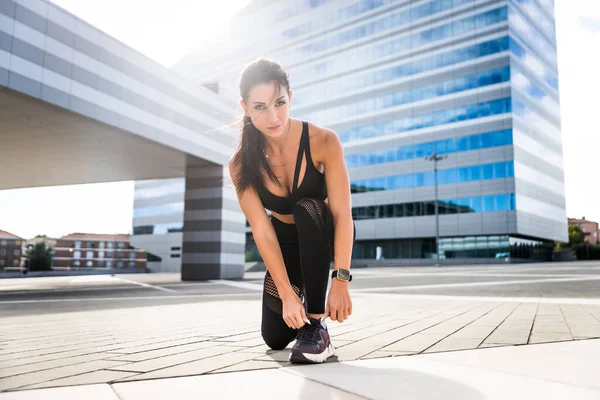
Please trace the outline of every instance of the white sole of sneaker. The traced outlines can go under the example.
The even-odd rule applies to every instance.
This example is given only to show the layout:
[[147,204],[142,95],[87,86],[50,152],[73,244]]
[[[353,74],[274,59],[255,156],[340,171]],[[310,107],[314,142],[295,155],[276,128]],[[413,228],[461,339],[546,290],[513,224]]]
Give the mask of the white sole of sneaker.
[[331,342],[324,352],[319,354],[301,353],[300,357],[293,357],[293,354],[290,354],[289,361],[293,362],[314,363],[322,363],[326,361],[331,356],[335,355],[335,349]]

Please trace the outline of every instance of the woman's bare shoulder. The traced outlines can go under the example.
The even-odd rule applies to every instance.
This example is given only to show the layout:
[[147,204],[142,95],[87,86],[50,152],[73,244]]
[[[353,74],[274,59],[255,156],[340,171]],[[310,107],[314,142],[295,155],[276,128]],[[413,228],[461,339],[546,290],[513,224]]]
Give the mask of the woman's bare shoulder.
[[308,122],[309,130],[309,137],[311,141],[311,146],[313,143],[318,144],[324,144],[328,142],[333,136],[337,137],[337,133],[331,129],[323,127],[311,122]]

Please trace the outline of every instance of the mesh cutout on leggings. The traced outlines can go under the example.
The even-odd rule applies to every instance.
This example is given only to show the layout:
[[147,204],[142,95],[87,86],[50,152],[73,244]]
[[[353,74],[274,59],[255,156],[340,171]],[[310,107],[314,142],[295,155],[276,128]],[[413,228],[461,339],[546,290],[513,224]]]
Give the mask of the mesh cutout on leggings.
[[[263,301],[266,306],[273,311],[281,315],[282,313],[282,302],[275,284],[270,274],[267,272],[264,280]],[[292,284],[291,286],[298,297],[303,301],[303,296],[300,292],[300,289],[296,285]]]
[[315,223],[321,231],[325,232],[326,228],[324,202],[322,206],[321,203],[313,199],[303,198],[296,203],[304,208],[309,214]]
[[314,199],[308,198],[304,198],[299,200],[296,204],[304,208],[308,213],[315,224],[318,228],[322,232],[327,236],[330,256],[330,261],[334,261],[334,244],[333,246],[334,236],[333,229],[328,230],[326,214],[326,207],[327,207],[325,203]]

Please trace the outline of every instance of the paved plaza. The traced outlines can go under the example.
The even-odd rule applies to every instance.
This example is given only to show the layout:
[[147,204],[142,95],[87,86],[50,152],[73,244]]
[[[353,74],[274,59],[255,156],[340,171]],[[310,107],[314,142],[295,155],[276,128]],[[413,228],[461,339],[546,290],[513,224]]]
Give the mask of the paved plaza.
[[149,274],[0,279],[0,400],[61,398],[120,399],[149,398],[317,398],[345,399],[364,398],[397,398],[400,392],[407,398],[541,398],[600,398],[600,384],[597,380],[600,355],[600,263],[563,263],[526,265],[355,269],[351,288],[355,313],[343,324],[327,320],[337,355],[323,365],[293,366],[288,363],[289,348],[274,352],[265,346],[260,334],[261,279],[264,273],[247,273],[244,281],[181,282],[177,274]]

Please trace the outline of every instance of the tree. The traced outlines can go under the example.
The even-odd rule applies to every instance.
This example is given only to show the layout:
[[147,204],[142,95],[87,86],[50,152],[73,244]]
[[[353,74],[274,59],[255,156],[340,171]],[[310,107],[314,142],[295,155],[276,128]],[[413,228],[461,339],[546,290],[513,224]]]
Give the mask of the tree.
[[28,250],[26,255],[29,259],[29,271],[52,271],[52,247],[48,245],[45,241],[41,241]]
[[585,241],[585,235],[583,231],[579,226],[575,225],[571,225],[568,232],[569,238],[569,245],[572,246],[578,244],[584,243]]

